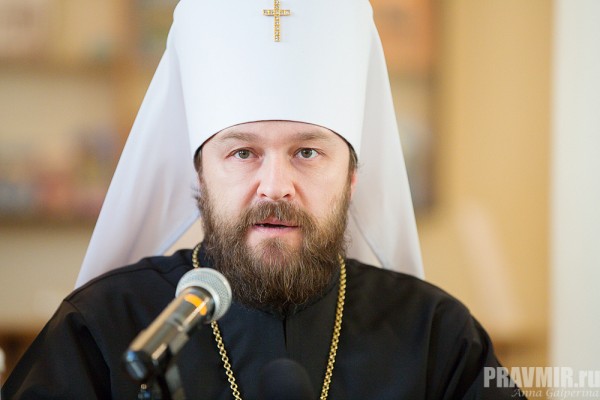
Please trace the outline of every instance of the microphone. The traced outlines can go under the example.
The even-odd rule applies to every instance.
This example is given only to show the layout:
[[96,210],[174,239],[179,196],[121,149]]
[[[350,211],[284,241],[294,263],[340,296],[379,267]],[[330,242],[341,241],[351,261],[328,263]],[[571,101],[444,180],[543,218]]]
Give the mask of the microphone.
[[200,323],[209,323],[222,317],[230,307],[232,295],[230,285],[224,276],[216,270],[205,268],[196,268],[183,275],[177,286],[176,297],[146,329],[139,333],[123,356],[123,360],[126,370],[133,379],[140,383],[146,383],[150,379],[163,373],[179,350],[187,343],[189,336],[193,333]]
[[259,398],[263,400],[314,400],[316,397],[307,372],[299,363],[289,359],[283,358],[269,362],[261,371],[259,385]]

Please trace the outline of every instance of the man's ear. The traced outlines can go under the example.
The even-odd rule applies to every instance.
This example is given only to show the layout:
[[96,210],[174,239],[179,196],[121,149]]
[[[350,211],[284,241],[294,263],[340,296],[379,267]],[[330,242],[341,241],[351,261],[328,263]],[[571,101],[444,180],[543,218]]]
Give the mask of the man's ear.
[[197,172],[199,175],[202,169],[202,159],[201,154],[202,156],[201,150],[202,152],[202,147],[199,147],[196,151],[194,157],[194,166]]
[[353,196],[358,179],[358,171],[356,167],[352,173],[351,172],[350,183],[350,199]]

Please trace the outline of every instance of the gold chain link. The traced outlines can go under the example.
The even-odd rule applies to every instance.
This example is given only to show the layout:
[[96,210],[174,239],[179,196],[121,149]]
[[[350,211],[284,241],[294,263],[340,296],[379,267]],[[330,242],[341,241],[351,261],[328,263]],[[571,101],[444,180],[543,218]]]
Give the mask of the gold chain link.
[[221,358],[223,363],[233,396],[235,400],[242,400],[233,372],[224,344],[217,322],[213,321],[211,325],[213,332]]
[[340,334],[345,300],[346,284],[346,271],[344,259],[339,255],[338,255],[340,266],[340,285],[339,289],[333,333],[325,376],[321,393],[320,400],[326,400],[327,398],[331,381],[338,348]]
[[[334,326],[326,370],[321,393],[320,400],[326,400],[328,395],[337,353],[342,323],[345,299],[346,283],[346,268],[344,258],[338,255],[340,266],[340,284],[339,288]],[[217,322],[213,321],[211,325],[215,339],[232,393],[235,400],[242,400],[225,347]],[[192,256],[193,267],[199,269],[198,254],[200,243],[194,249]]]

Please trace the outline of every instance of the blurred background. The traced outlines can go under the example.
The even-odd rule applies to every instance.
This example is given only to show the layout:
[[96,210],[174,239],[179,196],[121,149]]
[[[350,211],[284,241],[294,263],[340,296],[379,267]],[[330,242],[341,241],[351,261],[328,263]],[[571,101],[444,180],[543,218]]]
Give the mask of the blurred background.
[[[501,360],[505,366],[567,366],[600,369],[600,347],[594,341],[600,332],[600,298],[594,287],[599,283],[600,173],[600,122],[595,109],[600,103],[600,55],[598,51],[600,2],[587,0],[371,0],[384,45],[416,210],[427,278],[463,301],[490,332]],[[92,229],[122,147],[163,50],[176,0],[0,0],[0,346],[6,353],[8,371],[66,295],[72,290]],[[260,0],[256,9],[271,7],[270,1]]]

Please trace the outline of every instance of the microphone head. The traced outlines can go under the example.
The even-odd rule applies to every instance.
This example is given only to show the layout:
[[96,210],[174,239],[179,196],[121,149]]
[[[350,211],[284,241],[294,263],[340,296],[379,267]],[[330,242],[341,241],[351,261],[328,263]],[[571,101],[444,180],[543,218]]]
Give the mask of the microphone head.
[[314,400],[316,396],[306,369],[296,362],[290,359],[282,358],[270,362],[261,370],[259,385],[259,398],[265,400]]
[[214,312],[208,323],[220,319],[226,313],[230,306],[232,299],[232,292],[228,281],[221,273],[213,269],[207,268],[196,268],[189,271],[183,275],[178,284],[176,290],[176,298],[180,295],[183,290],[192,287],[197,287],[206,290],[212,296],[214,303]]

